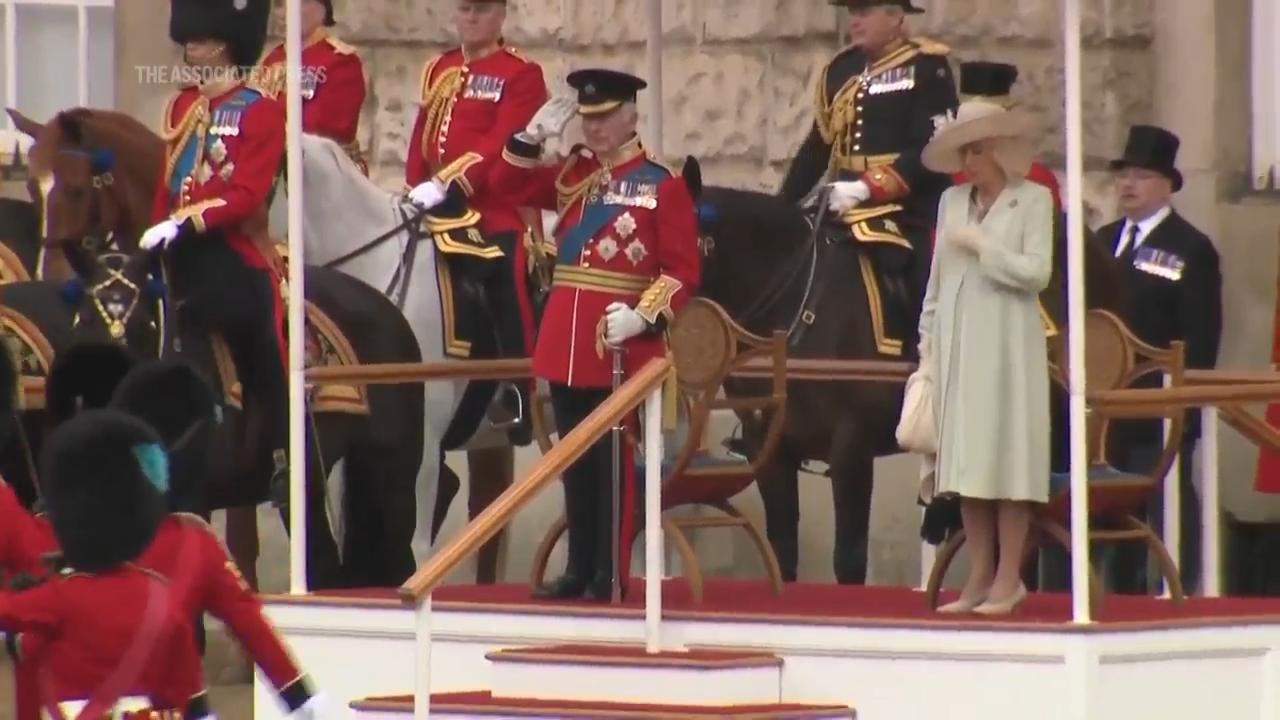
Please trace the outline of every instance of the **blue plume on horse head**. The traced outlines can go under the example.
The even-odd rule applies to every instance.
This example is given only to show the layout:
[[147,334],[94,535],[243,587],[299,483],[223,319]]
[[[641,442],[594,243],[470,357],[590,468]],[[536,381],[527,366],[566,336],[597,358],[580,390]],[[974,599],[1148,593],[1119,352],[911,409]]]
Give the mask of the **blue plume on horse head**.
[[713,227],[719,218],[719,211],[717,206],[708,201],[703,200],[696,204],[698,223],[700,229],[707,230]]
[[164,281],[158,274],[149,274],[147,280],[145,287],[145,291],[148,296],[154,299],[164,299],[166,292],[166,286]]
[[109,172],[114,168],[115,158],[114,152],[106,148],[95,148],[89,152],[91,167],[94,175],[102,175]]
[[75,277],[64,282],[59,288],[59,295],[64,303],[71,307],[75,307],[79,306],[85,295],[85,285],[82,279]]

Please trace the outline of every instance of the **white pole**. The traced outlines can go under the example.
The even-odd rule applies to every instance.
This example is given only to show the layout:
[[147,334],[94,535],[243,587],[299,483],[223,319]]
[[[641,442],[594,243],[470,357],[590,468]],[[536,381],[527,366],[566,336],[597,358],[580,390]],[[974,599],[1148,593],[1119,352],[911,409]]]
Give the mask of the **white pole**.
[[1204,597],[1217,597],[1221,596],[1220,547],[1221,534],[1220,526],[1219,423],[1218,407],[1210,405],[1200,409],[1202,434],[1200,451],[1202,504],[1202,567],[1201,590]]
[[286,11],[287,117],[287,177],[289,273],[288,322],[290,504],[290,584],[293,595],[307,593],[306,532],[305,374],[304,305],[303,206],[302,160],[300,142],[302,132],[301,67],[301,0],[287,0]]
[[1085,326],[1083,200],[1082,172],[1083,168],[1081,68],[1081,0],[1064,0],[1064,53],[1066,104],[1066,137],[1068,213],[1068,319],[1070,414],[1071,551],[1073,622],[1090,623],[1089,593],[1088,490],[1087,477],[1088,455],[1086,442]]
[[431,682],[430,678],[431,650],[431,626],[432,598],[429,593],[418,605],[415,612],[415,638],[416,650],[415,654],[414,709],[413,720],[428,720],[430,713]]
[[78,72],[78,86],[77,101],[80,106],[85,107],[89,106],[89,40],[87,7],[83,4],[77,4],[77,50]]
[[662,26],[663,22],[662,5],[663,0],[648,0],[648,29],[646,47],[647,82],[648,82],[647,94],[649,106],[649,126],[646,141],[657,157],[664,158],[663,77],[663,37]]
[[[4,13],[4,47],[6,107],[16,108],[18,92],[17,51],[17,19],[16,8],[13,2],[6,2],[3,7]],[[12,121],[5,113],[5,122],[12,127]],[[42,263],[37,266],[38,270]]]
[[[1180,523],[1180,510],[1181,500],[1180,473],[1181,459],[1180,454],[1175,454],[1172,464],[1164,477],[1162,490],[1163,496],[1163,541],[1172,559],[1174,566],[1180,570],[1180,549],[1182,534]],[[1168,443],[1171,430],[1172,420],[1165,418],[1162,423],[1162,448]],[[1171,590],[1162,579],[1161,584],[1161,597],[1167,598],[1171,597]],[[1163,377],[1163,387],[1171,387],[1171,378],[1166,372]],[[1145,577],[1143,581],[1144,587],[1146,583]]]
[[663,562],[664,552],[661,522],[661,491],[663,454],[662,415],[662,386],[653,390],[646,400],[644,437],[645,479],[645,631],[646,649],[649,654],[661,651],[661,629]]

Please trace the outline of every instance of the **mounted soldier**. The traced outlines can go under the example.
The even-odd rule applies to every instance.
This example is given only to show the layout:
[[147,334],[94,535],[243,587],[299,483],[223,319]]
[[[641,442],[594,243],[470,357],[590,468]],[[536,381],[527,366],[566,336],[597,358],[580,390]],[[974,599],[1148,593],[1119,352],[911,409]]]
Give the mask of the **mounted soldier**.
[[[790,202],[802,201],[820,180],[826,182],[827,207],[872,258],[879,281],[887,323],[892,331],[911,336],[929,266],[930,238],[940,194],[950,183],[946,176],[926,170],[919,157],[937,125],[954,113],[958,105],[954,79],[948,61],[949,48],[927,39],[908,37],[904,16],[925,12],[907,0],[831,0],[832,4],[848,8],[851,46],[837,55],[822,71],[816,87],[815,122],[784,179],[779,195]],[[902,347],[914,346],[906,336],[880,347],[881,354],[901,355]]]
[[[340,144],[355,163],[368,176],[368,166],[358,140],[360,115],[367,92],[363,64],[355,47],[335,37],[329,29],[336,24],[332,0],[302,0],[301,9],[303,47],[301,58],[302,127],[304,132],[329,138]],[[262,75],[254,81],[281,104],[286,86],[286,49],[282,42],[270,49],[261,61]]]
[[219,332],[228,346],[242,384],[248,427],[244,438],[254,446],[245,460],[248,467],[260,452],[270,452],[273,463],[272,486],[278,489],[288,477],[286,352],[279,261],[267,232],[267,199],[284,157],[285,118],[282,106],[245,80],[265,45],[270,0],[171,0],[170,38],[184,47],[184,59],[201,81],[181,89],[167,102],[162,135],[167,144],[166,171],[156,191],[152,226],[138,243],[144,251],[163,247],[179,328],[169,334],[175,339],[167,350],[181,352],[181,339],[195,333]]
[[[555,421],[562,439],[611,394],[610,354],[622,353],[622,371],[631,374],[666,351],[664,332],[668,323],[698,288],[701,272],[696,212],[684,179],[652,157],[637,137],[636,97],[647,83],[626,73],[595,69],[572,72],[566,80],[578,93],[578,99],[557,98],[545,103],[523,131],[510,137],[492,181],[502,193],[510,193],[531,206],[559,211],[556,227],[557,263],[533,358],[533,374],[549,382]],[[613,497],[608,480],[611,474],[610,442],[602,438],[565,472],[564,483],[569,552],[566,573],[538,591],[539,597],[609,600],[615,561],[625,584],[626,558],[613,558],[610,530],[628,539],[626,499],[631,497],[630,482],[622,483],[622,498]],[[544,141],[561,133],[575,114],[582,115],[585,145],[575,146],[566,160],[551,166],[538,166]],[[633,468],[623,443],[621,469],[630,481]],[[621,501],[621,528],[612,528],[612,510]]]
[[[410,199],[427,211],[423,226],[446,261],[453,283],[466,290],[471,302],[453,302],[454,313],[468,314],[469,305],[483,308],[479,318],[460,317],[453,319],[459,326],[492,326],[497,333],[499,357],[524,357],[531,349],[534,316],[526,289],[530,222],[523,219],[514,202],[493,190],[488,178],[508,138],[525,126],[548,97],[541,67],[506,44],[502,36],[507,0],[460,0],[456,23],[461,45],[429,59],[422,72],[420,108],[411,137],[406,166],[406,185]],[[459,358],[472,356],[468,337],[446,337],[448,353]],[[501,406],[523,423],[521,408],[528,406],[518,396],[504,392]]]

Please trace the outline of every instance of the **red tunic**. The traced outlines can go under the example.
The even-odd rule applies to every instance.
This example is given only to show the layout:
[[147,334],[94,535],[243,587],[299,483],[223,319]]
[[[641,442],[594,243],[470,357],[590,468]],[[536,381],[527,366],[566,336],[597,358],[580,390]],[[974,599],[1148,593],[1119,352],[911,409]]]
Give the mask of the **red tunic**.
[[[301,76],[303,116],[302,125],[304,132],[329,138],[342,145],[367,174],[367,169],[357,142],[359,122],[367,91],[363,65],[355,47],[336,38],[322,28],[308,38],[302,51],[302,71]],[[282,103],[281,94],[286,87],[285,68],[286,51],[284,44],[278,44],[265,55],[261,63],[265,73],[258,83],[268,94]]]
[[47,523],[42,519],[33,517],[19,502],[11,487],[0,479],[0,574],[15,573],[25,573],[38,576],[45,573],[40,561],[42,555],[59,550],[56,541]]
[[[696,211],[685,182],[677,173],[654,162],[635,139],[622,148],[617,162],[607,169],[590,151],[579,147],[560,165],[540,168],[534,161],[540,149],[512,137],[503,155],[504,162],[495,168],[493,181],[500,192],[508,193],[531,206],[560,211],[555,233],[559,254],[550,293],[537,339],[533,360],[534,374],[550,381],[576,387],[609,387],[612,382],[612,359],[603,342],[605,307],[618,300],[633,306],[649,322],[661,326],[660,319],[669,320],[697,290],[701,271],[701,256],[698,246]],[[634,373],[650,359],[666,354],[665,339],[660,331],[635,337],[625,344],[624,371]],[[579,249],[572,247],[579,223],[595,229]],[[592,217],[608,218],[602,224]]]
[[109,708],[117,698],[135,696],[148,697],[157,709],[184,710],[190,700],[205,692],[200,660],[194,644],[189,617],[184,616],[180,605],[174,602],[165,579],[153,572],[130,564],[101,574],[73,573],[59,575],[33,588],[19,592],[0,592],[0,628],[40,639],[38,680],[44,697],[54,702],[83,701],[105,692]]

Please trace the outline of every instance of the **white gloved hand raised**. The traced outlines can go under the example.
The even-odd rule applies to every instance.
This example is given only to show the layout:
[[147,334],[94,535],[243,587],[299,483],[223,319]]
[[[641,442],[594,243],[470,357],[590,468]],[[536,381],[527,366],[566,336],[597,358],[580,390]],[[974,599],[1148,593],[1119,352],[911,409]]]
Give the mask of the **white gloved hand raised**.
[[430,210],[443,202],[447,195],[446,190],[439,182],[433,179],[422,183],[414,187],[408,194],[409,199],[415,204],[425,210]]
[[139,247],[143,250],[148,251],[172,242],[179,235],[179,225],[171,219],[167,219],[155,225],[144,232],[139,242]]
[[828,198],[828,208],[837,213],[847,212],[870,199],[871,194],[870,189],[864,181],[839,181],[831,183]]
[[631,307],[622,302],[615,302],[606,307],[606,321],[605,342],[612,347],[616,348],[621,346],[625,341],[641,334],[647,329],[649,323]]
[[562,134],[566,126],[577,113],[579,105],[575,99],[566,97],[557,97],[549,100],[538,110],[528,124],[523,133],[533,144],[540,144],[552,137],[557,137]]

